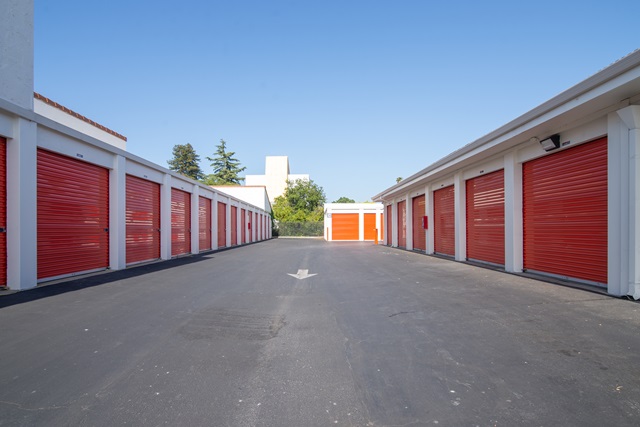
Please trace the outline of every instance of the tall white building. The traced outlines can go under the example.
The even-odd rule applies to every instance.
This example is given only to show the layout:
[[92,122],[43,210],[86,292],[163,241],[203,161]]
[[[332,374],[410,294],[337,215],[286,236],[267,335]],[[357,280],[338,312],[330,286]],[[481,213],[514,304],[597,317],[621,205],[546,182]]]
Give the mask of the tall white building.
[[245,180],[246,186],[262,186],[266,187],[270,202],[273,203],[276,197],[283,195],[286,189],[287,181],[306,180],[310,179],[308,174],[290,174],[288,156],[267,156],[265,164],[265,175],[246,175]]

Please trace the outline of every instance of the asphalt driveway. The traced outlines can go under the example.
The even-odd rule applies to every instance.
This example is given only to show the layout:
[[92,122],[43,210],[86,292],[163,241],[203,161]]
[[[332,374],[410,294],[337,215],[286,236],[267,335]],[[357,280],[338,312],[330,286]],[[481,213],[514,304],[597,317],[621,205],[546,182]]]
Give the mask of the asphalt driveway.
[[218,426],[514,426],[640,426],[640,304],[467,265],[366,243],[329,243],[319,240],[278,239],[222,252],[201,255],[56,284],[0,298],[0,426],[127,425]]

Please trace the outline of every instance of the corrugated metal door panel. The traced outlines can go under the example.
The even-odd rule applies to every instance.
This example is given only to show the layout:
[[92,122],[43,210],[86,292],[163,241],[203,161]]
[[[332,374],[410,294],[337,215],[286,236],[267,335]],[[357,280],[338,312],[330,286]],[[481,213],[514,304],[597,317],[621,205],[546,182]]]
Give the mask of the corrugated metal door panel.
[[246,211],[245,209],[241,209],[241,244],[243,244],[247,243],[246,234]]
[[217,214],[218,234],[217,238],[218,242],[218,248],[222,248],[226,247],[226,232],[227,228],[226,223],[226,204],[221,202],[217,202]]
[[359,240],[359,214],[355,213],[347,214],[341,213],[343,214],[332,213],[332,240],[336,241],[343,240]]
[[37,156],[37,257],[38,279],[50,278],[83,272],[109,268],[109,170],[101,167],[47,151],[38,149]]
[[160,258],[160,185],[138,177],[126,175],[126,264],[152,260]]
[[383,240],[385,237],[385,232],[386,230],[384,224],[385,218],[384,213],[381,212],[380,215],[380,236],[379,240],[383,241]]
[[406,248],[406,201],[398,202],[397,208],[398,212],[398,222],[397,226],[398,232],[398,247],[402,248]]
[[500,170],[466,181],[466,205],[467,257],[469,259],[504,265],[505,261],[504,203],[504,171]]
[[191,232],[190,228],[191,212],[191,194],[184,191],[172,188],[171,193],[171,211],[172,239],[171,252],[172,256],[187,254],[191,252]]
[[376,226],[376,213],[364,213],[364,241],[375,241],[377,233]]
[[0,137],[0,229],[0,286],[7,286],[7,258],[6,207],[6,139]]
[[258,241],[259,239],[259,234],[258,236],[259,228],[259,214],[256,212],[254,212],[253,219],[251,227],[251,232],[250,234],[252,241]]
[[454,205],[455,201],[454,196],[454,186],[450,186],[433,192],[434,202],[434,248],[436,253],[453,256],[455,256],[455,224]]
[[387,214],[386,213],[387,229],[387,245],[390,246],[392,245],[392,238],[393,240],[392,233],[392,205],[388,205],[386,208]]
[[412,229],[413,245],[413,250],[426,250],[426,233],[423,227],[423,218],[425,215],[425,194],[412,199],[413,231]]
[[603,284],[607,283],[608,249],[607,223],[608,219],[607,205],[608,201],[607,138],[599,140],[561,151],[523,164],[523,203],[524,269],[548,273]]
[[237,233],[237,207],[233,206],[231,206],[231,222],[230,220],[231,228],[231,246],[235,246],[238,244]]
[[199,196],[199,251],[207,250],[211,249],[212,245],[211,236],[212,227],[211,218],[211,200],[201,196]]

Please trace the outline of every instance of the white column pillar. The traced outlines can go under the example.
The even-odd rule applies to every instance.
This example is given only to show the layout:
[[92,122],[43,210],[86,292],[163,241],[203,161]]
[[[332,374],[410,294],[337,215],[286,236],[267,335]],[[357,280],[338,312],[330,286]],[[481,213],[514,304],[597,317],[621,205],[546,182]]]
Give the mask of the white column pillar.
[[406,198],[406,250],[413,250],[413,204],[411,195],[407,193]]
[[211,239],[212,245],[212,249],[214,250],[218,249],[218,238],[217,240],[218,232],[218,194],[214,192],[213,197],[211,203],[212,203],[211,208],[212,217],[211,222],[212,226],[211,231],[212,236]]
[[399,236],[398,231],[398,205],[396,201],[394,200],[392,204],[392,228],[391,232],[392,240],[392,247],[398,247]]
[[19,118],[14,123],[13,137],[7,140],[7,285],[10,290],[22,290],[32,288],[37,285],[37,138],[37,127],[35,122]]
[[462,261],[466,260],[466,192],[465,182],[461,171],[454,175],[454,210],[455,242],[455,259],[458,261]]
[[226,222],[225,226],[226,232],[226,247],[230,247],[232,243],[231,240],[231,223],[232,225],[231,216],[231,202],[230,198],[228,202],[226,205]]
[[[621,234],[629,236],[626,246],[627,257],[622,252],[620,267],[624,268],[627,263],[626,285],[624,282],[617,284],[609,280],[608,292],[616,294],[625,294],[630,295],[635,299],[640,299],[640,106],[632,105],[618,111],[619,116],[627,130],[625,136],[624,127],[620,129],[619,142],[623,145],[619,153],[619,160],[613,162],[627,163],[627,172],[618,178],[625,183],[626,191],[621,194],[621,205],[617,210],[621,212],[626,211],[621,219],[627,219],[626,223],[622,224]],[[611,258],[609,258],[609,279],[611,279]],[[619,274],[618,281],[624,280],[625,274]],[[609,243],[615,244],[609,236]],[[609,218],[609,228],[613,227]],[[609,146],[616,142],[610,141]],[[612,183],[608,183],[610,189]]]
[[428,184],[425,188],[425,212],[428,219],[428,225],[426,237],[426,254],[432,254],[435,252],[434,241],[434,220],[433,197],[433,192]]
[[504,206],[505,224],[505,271],[515,273],[522,272],[523,268],[523,216],[522,181],[522,164],[518,162],[516,151],[511,151],[504,156],[504,180],[505,202]]
[[166,260],[171,259],[171,195],[172,176],[166,173],[163,177],[163,182],[161,186],[161,204],[160,208],[161,214],[161,234],[160,238],[161,242],[161,259]]
[[114,155],[112,168],[109,174],[110,191],[109,192],[109,238],[110,268],[115,271],[126,268],[126,158],[119,155]]
[[193,187],[191,197],[191,228],[190,226],[191,234],[191,253],[196,254],[200,253],[199,246],[199,198],[200,190],[199,186],[194,184]]

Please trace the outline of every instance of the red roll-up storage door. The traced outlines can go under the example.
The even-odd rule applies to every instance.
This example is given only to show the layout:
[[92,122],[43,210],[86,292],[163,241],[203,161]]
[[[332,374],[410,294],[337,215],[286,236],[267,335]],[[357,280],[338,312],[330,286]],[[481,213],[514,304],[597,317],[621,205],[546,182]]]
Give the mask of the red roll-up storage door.
[[364,213],[364,241],[374,241],[377,235],[376,224],[376,213]]
[[227,227],[226,222],[227,224],[226,217],[226,204],[218,201],[217,206],[217,211],[218,237],[217,235],[218,241],[218,248],[222,248],[226,247],[226,233]]
[[259,233],[258,235],[259,229],[259,214],[256,212],[254,212],[253,219],[251,227],[251,238],[252,242],[255,241],[259,241]]
[[500,170],[466,181],[466,207],[467,255],[468,259],[504,265],[505,259],[504,204],[504,171]]
[[398,233],[398,247],[402,248],[406,248],[406,201],[402,201],[397,203],[398,217],[397,225]]
[[199,251],[208,250],[212,248],[211,232],[212,230],[211,215],[211,200],[205,197],[199,196]]
[[387,225],[386,230],[387,228],[386,244],[391,247],[393,238],[392,233],[392,205],[388,205],[386,208],[386,221]]
[[49,278],[109,268],[109,171],[105,168],[40,149],[37,154],[37,279]]
[[6,229],[7,225],[6,220],[6,204],[7,200],[6,195],[6,139],[0,137],[0,286],[7,286],[7,238]]
[[332,213],[332,241],[355,241],[359,240],[359,214],[355,213],[351,213],[347,214],[343,213],[340,214]]
[[243,244],[247,243],[246,234],[246,213],[245,209],[241,209],[241,244]]
[[237,207],[233,206],[231,206],[231,222],[230,220],[231,228],[231,246],[234,246],[238,245],[237,226]]
[[434,248],[436,253],[453,256],[455,256],[455,219],[454,210],[455,212],[454,186],[449,186],[434,192]]
[[133,176],[127,174],[126,181],[126,264],[152,260],[160,258],[160,185],[150,181]]
[[172,187],[171,194],[171,214],[172,236],[171,252],[173,256],[191,253],[191,231],[190,227],[191,215],[191,194],[184,191]]
[[385,217],[383,212],[381,212],[380,215],[380,236],[379,240],[381,241],[385,241],[383,240],[385,237],[385,232],[386,230],[384,225]]
[[607,138],[598,140],[561,151],[523,164],[523,193],[524,269],[602,284],[607,284],[608,250],[607,222],[608,218]]
[[425,194],[412,199],[412,211],[413,219],[412,223],[413,227],[412,231],[413,243],[413,250],[426,250],[426,232],[423,226],[423,218],[425,215]]

